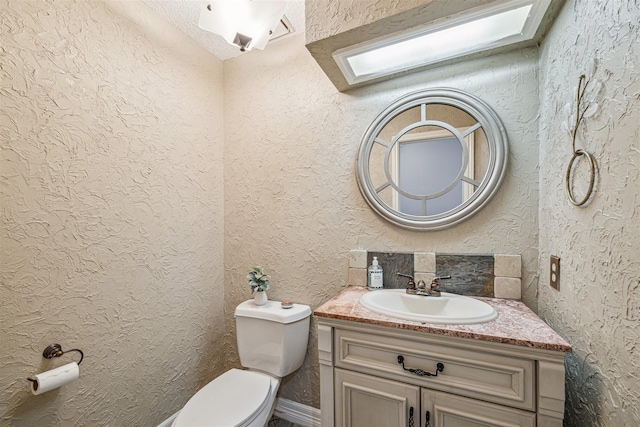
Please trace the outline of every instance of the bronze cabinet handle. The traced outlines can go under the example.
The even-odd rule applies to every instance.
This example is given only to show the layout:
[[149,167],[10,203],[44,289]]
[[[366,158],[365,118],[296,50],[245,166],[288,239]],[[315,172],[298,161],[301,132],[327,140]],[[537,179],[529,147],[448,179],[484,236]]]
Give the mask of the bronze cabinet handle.
[[406,368],[404,365],[404,358],[402,355],[398,355],[397,358],[399,364],[401,364],[403,369],[416,375],[421,376],[431,376],[435,377],[439,375],[437,374],[444,371],[444,364],[439,362],[438,362],[436,366],[436,372],[434,373],[428,372],[421,369]]

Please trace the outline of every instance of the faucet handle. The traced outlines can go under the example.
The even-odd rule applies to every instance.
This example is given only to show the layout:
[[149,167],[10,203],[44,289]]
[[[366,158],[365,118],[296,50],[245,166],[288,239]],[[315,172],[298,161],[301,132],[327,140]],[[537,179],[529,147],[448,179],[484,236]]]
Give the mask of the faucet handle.
[[397,273],[397,277],[398,276],[404,277],[409,279],[407,285],[407,289],[415,289],[416,287],[416,285],[413,276],[401,273]]
[[434,277],[432,280],[430,287],[433,290],[438,290],[439,288],[439,280],[451,279],[451,276],[449,275],[446,276]]
[[442,295],[441,294],[439,280],[445,279],[449,279],[452,277],[450,276],[441,276],[439,277],[434,277],[430,285],[429,294],[432,296],[438,297]]

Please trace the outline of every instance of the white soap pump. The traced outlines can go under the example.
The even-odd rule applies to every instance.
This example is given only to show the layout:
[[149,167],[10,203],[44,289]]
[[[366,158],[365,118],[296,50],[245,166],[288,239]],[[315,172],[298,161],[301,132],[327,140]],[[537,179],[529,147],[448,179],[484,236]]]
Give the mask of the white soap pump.
[[368,287],[371,289],[383,289],[383,269],[379,266],[378,262],[377,257],[373,257],[372,265],[368,267]]

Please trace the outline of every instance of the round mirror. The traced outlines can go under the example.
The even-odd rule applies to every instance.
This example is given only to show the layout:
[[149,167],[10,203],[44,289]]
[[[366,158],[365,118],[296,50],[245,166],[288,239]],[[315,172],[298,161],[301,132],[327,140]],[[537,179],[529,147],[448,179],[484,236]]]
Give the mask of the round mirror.
[[358,185],[365,199],[372,208],[386,219],[402,227],[415,230],[436,230],[452,226],[466,219],[483,207],[496,192],[504,176],[508,154],[506,132],[498,117],[487,104],[474,96],[455,89],[429,89],[408,94],[396,100],[379,114],[365,132],[358,153],[356,164]]

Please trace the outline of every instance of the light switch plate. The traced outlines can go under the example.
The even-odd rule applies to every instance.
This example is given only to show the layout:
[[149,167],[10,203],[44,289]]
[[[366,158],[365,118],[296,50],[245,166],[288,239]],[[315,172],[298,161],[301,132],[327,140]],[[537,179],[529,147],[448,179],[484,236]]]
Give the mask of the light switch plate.
[[551,254],[550,259],[550,286],[559,291],[560,273],[560,258]]

